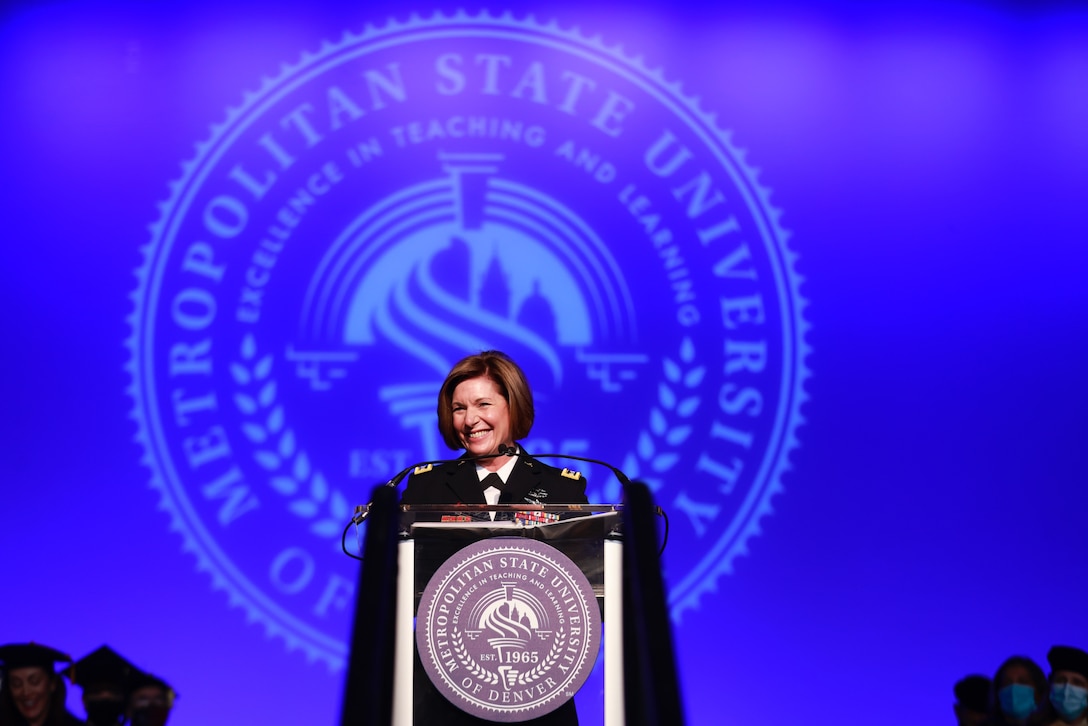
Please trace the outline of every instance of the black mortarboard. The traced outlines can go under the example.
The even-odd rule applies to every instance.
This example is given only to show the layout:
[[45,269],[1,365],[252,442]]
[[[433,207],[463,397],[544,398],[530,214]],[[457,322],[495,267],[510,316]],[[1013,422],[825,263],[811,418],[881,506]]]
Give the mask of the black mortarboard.
[[127,689],[129,681],[136,669],[132,664],[109,647],[104,645],[76,662],[67,671],[70,681],[86,689],[106,685],[115,687],[123,693]]
[[0,645],[0,668],[7,670],[25,667],[40,667],[53,672],[58,664],[72,663],[71,657],[58,650],[45,646],[33,643]]
[[1088,653],[1078,648],[1067,646],[1053,646],[1046,656],[1051,668],[1051,673],[1061,670],[1077,673],[1088,679]]
[[991,685],[991,679],[983,675],[970,675],[956,682],[954,686],[954,692],[957,702],[969,710],[985,714],[988,708],[989,693]]

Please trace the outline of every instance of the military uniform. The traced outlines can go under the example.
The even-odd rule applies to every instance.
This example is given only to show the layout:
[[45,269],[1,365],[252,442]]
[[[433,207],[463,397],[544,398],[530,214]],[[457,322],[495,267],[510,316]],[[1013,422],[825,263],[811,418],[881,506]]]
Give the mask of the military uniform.
[[[588,504],[585,492],[586,480],[579,472],[553,467],[540,462],[521,450],[499,497],[498,504]],[[437,466],[420,467],[411,475],[401,499],[401,504],[487,504],[484,490],[477,472],[476,462],[463,458],[454,462]],[[471,513],[472,518],[483,520],[490,518],[487,513]]]
[[[520,451],[501,491],[498,504],[588,504],[585,492],[586,480],[579,472],[550,466],[536,460],[519,447]],[[420,467],[411,476],[401,499],[402,504],[486,504],[485,486],[477,472],[476,462],[463,458],[448,464]],[[441,724],[445,726],[492,723],[468,714],[453,704],[434,687],[422,666],[417,652],[415,656],[414,722],[418,724]],[[575,702],[571,699],[551,713],[522,723],[532,726],[569,726],[578,724]],[[488,512],[472,512],[465,515],[475,520],[490,520]],[[431,517],[424,515],[415,516],[415,520],[438,519],[441,514]]]

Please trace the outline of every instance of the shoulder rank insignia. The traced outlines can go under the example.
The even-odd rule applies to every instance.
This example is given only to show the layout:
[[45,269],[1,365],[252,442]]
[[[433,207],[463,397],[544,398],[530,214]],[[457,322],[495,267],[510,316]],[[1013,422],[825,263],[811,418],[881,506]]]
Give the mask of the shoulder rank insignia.
[[433,464],[425,464],[427,465],[418,466],[414,469],[413,474],[416,475],[423,474],[429,472],[433,469]]
[[579,480],[582,476],[580,472],[564,468],[561,472],[561,476],[575,480]]

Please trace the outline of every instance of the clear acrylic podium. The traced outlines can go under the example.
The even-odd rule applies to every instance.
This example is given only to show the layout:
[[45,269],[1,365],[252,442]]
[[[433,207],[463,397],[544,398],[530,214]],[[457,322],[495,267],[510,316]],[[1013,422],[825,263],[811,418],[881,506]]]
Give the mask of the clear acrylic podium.
[[[682,726],[685,722],[680,685],[676,671],[667,594],[660,561],[667,539],[668,524],[646,484],[620,477],[625,489],[623,507],[608,505],[426,505],[399,506],[396,488],[385,485],[374,487],[370,504],[358,507],[340,540],[345,553],[361,561],[339,726],[386,726],[391,723],[407,724],[426,718],[414,712],[416,602],[436,563],[441,564],[442,548],[465,552],[464,561],[481,553],[508,548],[512,540],[492,542],[487,539],[505,535],[540,539],[569,554],[563,559],[566,577],[585,574],[588,582],[578,581],[580,613],[602,614],[604,689],[602,708],[608,726]],[[526,511],[570,517],[558,524],[527,526],[492,523],[485,512]],[[348,551],[344,540],[350,528],[365,521],[367,525],[361,558]],[[553,563],[560,564],[551,548],[526,542],[522,550],[549,553]],[[664,536],[659,538],[655,518],[663,518]],[[442,523],[442,510],[455,519],[468,521]],[[426,586],[432,613],[434,590]],[[572,679],[563,695],[579,686]],[[622,544],[615,538],[622,520]],[[586,561],[585,549],[599,552]],[[586,649],[586,664],[597,645]],[[451,569],[439,568],[448,579]],[[463,713],[445,701],[441,704]],[[422,683],[432,683],[424,673]]]
[[[401,507],[401,536],[397,547],[396,612],[393,651],[393,688],[392,723],[401,726],[415,725],[415,681],[421,676],[416,666],[415,618],[422,593],[433,574],[446,560],[468,545],[494,537],[522,537],[547,543],[568,557],[589,580],[602,615],[602,647],[598,658],[604,658],[604,724],[611,726],[626,724],[624,695],[623,562],[622,517],[614,505],[409,505]],[[520,520],[491,521],[491,511],[501,518],[517,511]],[[525,521],[530,518],[551,518],[562,517],[558,522]]]

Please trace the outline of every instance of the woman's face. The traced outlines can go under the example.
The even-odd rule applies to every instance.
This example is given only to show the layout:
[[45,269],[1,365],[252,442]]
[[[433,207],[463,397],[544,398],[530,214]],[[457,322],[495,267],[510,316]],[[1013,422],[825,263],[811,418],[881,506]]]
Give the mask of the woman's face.
[[135,690],[131,695],[129,700],[130,706],[128,714],[131,723],[141,726],[158,726],[166,723],[170,711],[168,695],[160,686],[151,685]]
[[54,680],[46,670],[40,667],[13,668],[8,674],[10,689],[16,707],[24,718],[31,724],[41,724],[47,716],[51,695],[56,687]]
[[509,412],[507,402],[493,381],[485,376],[464,380],[454,388],[452,400],[453,425],[463,446],[473,455],[483,455],[497,452],[500,444],[511,444]]

